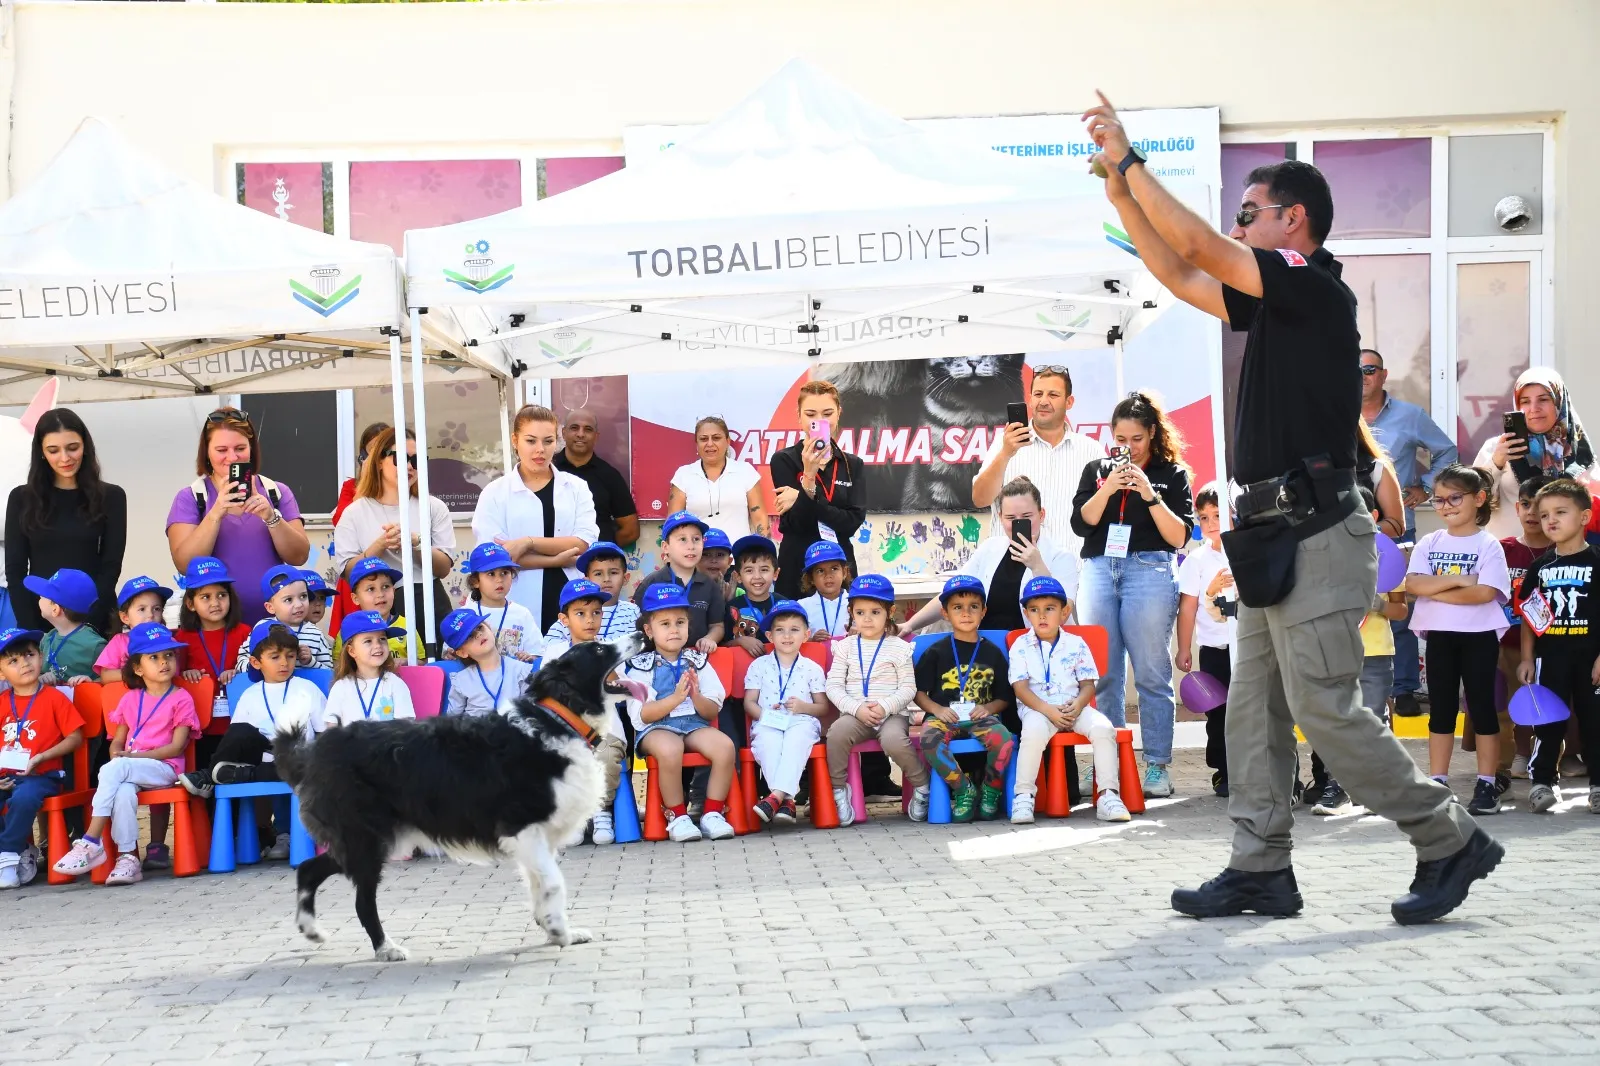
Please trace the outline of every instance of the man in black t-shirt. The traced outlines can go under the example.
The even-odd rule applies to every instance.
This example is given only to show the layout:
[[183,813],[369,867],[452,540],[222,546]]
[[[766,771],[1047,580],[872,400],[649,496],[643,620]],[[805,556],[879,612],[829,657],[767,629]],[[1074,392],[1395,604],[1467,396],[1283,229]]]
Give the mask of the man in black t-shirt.
[[1292,793],[1297,757],[1293,728],[1298,725],[1340,783],[1409,835],[1419,859],[1410,890],[1391,904],[1391,914],[1400,925],[1436,920],[1462,904],[1472,883],[1492,871],[1505,853],[1443,786],[1428,779],[1382,721],[1361,706],[1358,681],[1364,658],[1359,629],[1376,588],[1375,526],[1354,495],[1361,393],[1355,295],[1340,279],[1340,266],[1323,245],[1334,222],[1331,192],[1317,168],[1293,160],[1256,169],[1249,176],[1228,238],[1162,188],[1130,141],[1112,105],[1103,97],[1084,117],[1099,151],[1091,163],[1142,262],[1173,295],[1249,334],[1241,370],[1234,439],[1240,532],[1224,538],[1241,594],[1226,735],[1230,780],[1229,814],[1235,825],[1232,857],[1222,874],[1197,889],[1173,892],[1173,909],[1198,918],[1240,914],[1294,916],[1303,906],[1291,866]]
[[610,541],[626,548],[637,541],[639,530],[637,508],[627,481],[623,474],[595,452],[598,435],[597,420],[593,412],[581,408],[568,412],[561,432],[566,447],[553,458],[554,467],[585,480],[593,497],[600,541]]

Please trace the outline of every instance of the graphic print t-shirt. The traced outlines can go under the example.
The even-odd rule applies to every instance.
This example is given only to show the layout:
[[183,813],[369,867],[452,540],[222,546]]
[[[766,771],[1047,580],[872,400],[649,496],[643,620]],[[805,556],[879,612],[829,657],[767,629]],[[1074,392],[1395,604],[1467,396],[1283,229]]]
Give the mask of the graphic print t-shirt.
[[1479,585],[1493,588],[1499,595],[1489,602],[1469,605],[1445,603],[1423,595],[1417,598],[1410,629],[1420,635],[1435,631],[1460,633],[1494,632],[1498,638],[1509,627],[1502,606],[1511,599],[1510,582],[1504,553],[1498,540],[1481,529],[1466,537],[1457,537],[1438,529],[1420,539],[1413,551],[1407,572],[1411,575],[1476,575]]
[[928,646],[915,663],[915,676],[918,691],[926,694],[931,701],[941,706],[949,706],[956,701],[968,701],[980,707],[994,700],[1012,701],[1014,696],[1009,677],[1009,663],[1007,653],[987,639],[980,638],[975,644],[956,640],[952,651],[952,639],[947,636]]
[[1596,603],[1597,575],[1600,571],[1600,552],[1593,546],[1588,546],[1574,555],[1561,556],[1551,552],[1538,559],[1523,578],[1521,603],[1538,589],[1551,606],[1552,622],[1544,634],[1536,639],[1536,649],[1541,655],[1558,647],[1563,652],[1593,655],[1600,651],[1600,606]]

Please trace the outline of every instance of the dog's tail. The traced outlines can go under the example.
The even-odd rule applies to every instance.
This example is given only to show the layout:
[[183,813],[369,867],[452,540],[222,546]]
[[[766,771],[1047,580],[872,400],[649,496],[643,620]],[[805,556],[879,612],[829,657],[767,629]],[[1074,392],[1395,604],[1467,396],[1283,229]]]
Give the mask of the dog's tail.
[[273,757],[280,780],[297,790],[307,771],[311,746],[314,742],[313,723],[303,715],[292,711],[276,723],[276,731],[273,747]]

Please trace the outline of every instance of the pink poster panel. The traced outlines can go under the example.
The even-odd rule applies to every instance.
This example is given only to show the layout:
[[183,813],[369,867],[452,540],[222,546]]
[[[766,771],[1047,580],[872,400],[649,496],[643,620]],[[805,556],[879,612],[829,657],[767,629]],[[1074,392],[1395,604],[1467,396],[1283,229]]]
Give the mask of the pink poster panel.
[[403,251],[403,234],[406,229],[445,225],[489,216],[521,205],[520,163],[516,160],[358,161],[350,165],[351,236],[357,240],[386,244],[398,252]]
[[324,201],[325,195],[323,164],[318,162],[304,163],[241,163],[242,203],[248,207],[303,227],[321,232],[325,229]]

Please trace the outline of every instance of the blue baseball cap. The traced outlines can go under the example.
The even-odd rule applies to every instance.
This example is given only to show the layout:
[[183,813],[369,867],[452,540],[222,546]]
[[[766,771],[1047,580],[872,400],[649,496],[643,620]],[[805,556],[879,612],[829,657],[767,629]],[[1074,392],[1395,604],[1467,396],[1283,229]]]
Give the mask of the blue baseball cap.
[[313,597],[330,597],[334,594],[334,590],[328,586],[326,582],[316,570],[307,569],[300,571],[307,585],[309,595]]
[[848,589],[850,600],[863,599],[877,600],[889,606],[895,602],[895,593],[892,583],[880,574],[863,574],[851,582]]
[[517,565],[506,548],[499,544],[491,541],[475,546],[468,557],[465,572],[471,574],[503,569],[518,570]]
[[192,591],[209,585],[220,584],[233,584],[233,579],[226,565],[219,558],[208,556],[199,556],[192,559],[186,568],[182,580],[182,585],[185,590]]
[[559,596],[559,608],[563,613],[571,603],[585,599],[598,599],[603,604],[610,597],[598,584],[583,578],[568,580]]
[[716,528],[709,528],[704,534],[703,550],[726,550],[732,552],[732,543],[725,532]]
[[1024,606],[1033,598],[1050,597],[1058,599],[1064,604],[1069,602],[1070,598],[1059,580],[1049,576],[1037,576],[1028,581],[1021,592],[1020,601]]
[[79,569],[63,568],[47,579],[32,574],[23,578],[23,586],[41,597],[47,598],[67,609],[80,614],[86,614],[91,611],[98,598],[98,591],[91,576]]
[[623,561],[625,571],[627,567],[627,555],[621,547],[613,542],[601,540],[595,542],[583,553],[577,559],[575,565],[580,573],[586,574],[589,567],[596,560],[606,558],[616,558]]
[[846,563],[847,559],[843,550],[839,544],[831,541],[819,540],[810,545],[805,552],[803,563],[803,569],[808,570],[814,566],[825,562],[834,561]]
[[674,582],[663,582],[648,587],[642,594],[640,605],[641,613],[646,615],[658,611],[677,608],[688,610],[690,606],[685,590]]
[[307,583],[309,594],[309,585],[303,571],[296,567],[285,564],[280,564],[267,570],[262,576],[260,588],[263,603],[271,600],[282,587],[295,583]]
[[709,525],[688,511],[679,511],[670,515],[664,520],[661,531],[661,536],[663,540],[667,539],[675,530],[686,525],[694,525],[704,535],[710,530]]
[[158,594],[163,602],[169,600],[173,594],[173,590],[160,585],[154,579],[147,576],[140,576],[131,579],[124,583],[118,594],[117,603],[119,608],[125,607],[135,597],[147,592],[153,592]]
[[795,600],[778,600],[767,614],[762,626],[768,630],[772,624],[778,617],[786,615],[794,615],[808,621],[809,617],[802,605]]
[[947,580],[939,596],[939,600],[941,604],[947,603],[950,598],[959,593],[974,593],[986,602],[987,594],[981,580],[975,576],[963,574],[955,574]]
[[127,634],[127,650],[129,655],[141,655],[179,649],[184,647],[163,624],[155,622],[146,622],[133,627]]
[[[287,625],[273,618],[268,618],[257,622],[251,629],[247,642],[248,651],[250,656],[255,657],[261,644],[275,626],[294,636],[294,632]],[[262,681],[262,675],[255,667],[247,665],[246,674],[252,683]],[[298,645],[298,636],[295,641]]]
[[389,565],[380,558],[372,557],[363,557],[352,565],[348,581],[352,589],[362,580],[376,574],[383,574],[389,576],[392,582],[397,585],[403,581],[403,573]]
[[777,554],[777,548],[774,542],[767,537],[757,534],[750,534],[733,543],[732,552],[736,560],[742,555],[748,552],[756,552],[769,554],[776,558]]
[[18,643],[30,642],[38,645],[42,640],[43,632],[11,627],[0,631],[0,654],[2,654]]
[[341,623],[339,635],[341,641],[346,642],[363,633],[374,632],[381,633],[390,638],[397,638],[405,636],[405,630],[397,626],[391,626],[377,611],[357,611],[346,615]]
[[451,650],[459,650],[473,635],[480,625],[486,624],[485,616],[474,608],[457,608],[445,616],[439,623],[440,638]]

